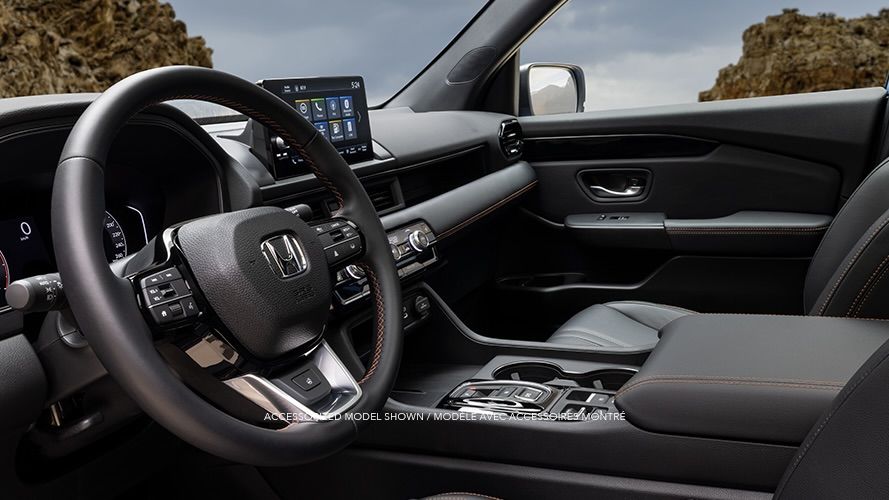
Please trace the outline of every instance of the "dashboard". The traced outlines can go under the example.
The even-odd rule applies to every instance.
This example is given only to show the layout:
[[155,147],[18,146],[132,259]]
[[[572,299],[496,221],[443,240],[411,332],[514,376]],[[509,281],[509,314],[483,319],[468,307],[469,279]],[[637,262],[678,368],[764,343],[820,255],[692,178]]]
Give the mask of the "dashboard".
[[[357,76],[271,79],[259,83],[285,101],[306,118],[339,150],[363,183],[397,246],[400,231],[417,227],[432,240],[451,233],[454,228],[527,182],[527,169],[512,178],[499,171],[517,160],[503,144],[504,124],[516,121],[511,116],[481,112],[414,112],[409,109],[368,110],[363,79]],[[279,138],[251,120],[200,126],[178,110],[162,104],[142,113],[119,133],[106,164],[106,213],[95,229],[103,231],[105,256],[110,263],[138,252],[168,225],[221,211],[263,204],[288,208],[298,204],[310,206],[314,219],[330,217],[335,207],[332,198],[308,170],[299,155],[282,146]],[[5,288],[11,281],[55,271],[55,250],[52,244],[49,210],[54,171],[67,135],[80,112],[93,100],[90,94],[0,100],[0,177],[0,187],[6,195],[0,199],[0,284]],[[366,294],[366,290],[341,272],[342,302],[349,303]],[[10,311],[0,293],[0,315]],[[437,261],[437,257],[422,263],[424,268]]]

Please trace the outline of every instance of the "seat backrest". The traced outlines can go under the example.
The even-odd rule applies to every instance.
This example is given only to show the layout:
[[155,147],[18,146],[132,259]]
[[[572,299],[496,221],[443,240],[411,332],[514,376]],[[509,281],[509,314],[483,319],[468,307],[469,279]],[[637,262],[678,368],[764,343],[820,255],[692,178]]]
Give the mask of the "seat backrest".
[[809,433],[785,473],[775,495],[775,499],[853,499],[886,498],[889,490],[889,433],[886,426],[889,421],[889,358],[889,341],[876,351],[854,375],[836,397],[831,406]]
[[889,258],[889,160],[886,160],[870,173],[840,210],[825,235],[812,261],[807,274],[804,291],[804,306],[809,315],[842,316],[879,318],[889,318]]

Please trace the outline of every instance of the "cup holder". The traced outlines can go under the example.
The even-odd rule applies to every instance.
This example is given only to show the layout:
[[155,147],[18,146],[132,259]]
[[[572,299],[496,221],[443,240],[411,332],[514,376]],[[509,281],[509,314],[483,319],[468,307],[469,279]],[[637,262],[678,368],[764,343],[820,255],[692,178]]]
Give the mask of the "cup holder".
[[559,367],[546,363],[531,362],[527,363],[515,363],[506,365],[497,369],[493,372],[494,380],[508,380],[534,382],[543,384],[552,383],[560,386],[559,382],[580,387],[603,390],[616,391],[622,387],[628,380],[636,374],[635,370],[624,368],[610,368],[581,373],[570,373],[562,371]]

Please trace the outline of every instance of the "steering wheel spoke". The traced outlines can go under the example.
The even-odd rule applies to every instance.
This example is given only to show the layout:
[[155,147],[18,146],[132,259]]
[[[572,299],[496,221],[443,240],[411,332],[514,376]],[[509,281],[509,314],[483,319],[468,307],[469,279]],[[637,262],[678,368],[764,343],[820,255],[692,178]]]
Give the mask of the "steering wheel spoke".
[[362,395],[360,386],[327,342],[323,341],[312,350],[289,363],[286,368],[279,368],[269,375],[250,373],[226,379],[225,384],[268,412],[269,419],[281,421],[291,424],[307,421],[325,421],[334,419],[350,409],[358,402]]

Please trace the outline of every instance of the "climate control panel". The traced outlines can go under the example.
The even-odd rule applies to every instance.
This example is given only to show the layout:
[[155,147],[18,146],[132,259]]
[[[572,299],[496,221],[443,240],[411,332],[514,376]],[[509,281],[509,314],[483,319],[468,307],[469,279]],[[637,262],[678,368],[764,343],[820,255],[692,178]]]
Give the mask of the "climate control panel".
[[[434,233],[426,222],[418,221],[389,232],[388,239],[392,256],[396,264],[400,278],[404,279],[417,273],[435,263],[438,259],[434,246],[436,238]],[[369,295],[369,285],[363,269],[355,265],[350,265],[337,273],[335,294],[339,303],[345,305]]]

